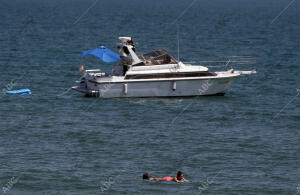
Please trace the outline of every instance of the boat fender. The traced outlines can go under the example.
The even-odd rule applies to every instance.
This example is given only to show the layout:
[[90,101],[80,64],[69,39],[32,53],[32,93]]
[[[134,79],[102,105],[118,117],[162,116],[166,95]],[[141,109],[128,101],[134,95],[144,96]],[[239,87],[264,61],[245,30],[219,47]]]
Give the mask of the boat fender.
[[172,90],[175,91],[176,89],[176,81],[173,81],[173,85]]
[[128,85],[126,84],[124,84],[124,94],[126,95],[128,92]]

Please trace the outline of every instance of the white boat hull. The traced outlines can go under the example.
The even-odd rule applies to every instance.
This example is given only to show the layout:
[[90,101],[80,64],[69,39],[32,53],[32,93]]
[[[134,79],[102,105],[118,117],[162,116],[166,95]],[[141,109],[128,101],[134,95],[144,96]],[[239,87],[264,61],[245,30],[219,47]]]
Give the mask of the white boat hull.
[[227,78],[193,79],[188,79],[157,81],[151,81],[111,82],[93,82],[87,81],[85,87],[81,86],[74,87],[73,89],[84,93],[87,95],[105,98],[138,97],[168,97],[191,96],[214,95],[224,95],[229,88],[236,77],[225,77]]

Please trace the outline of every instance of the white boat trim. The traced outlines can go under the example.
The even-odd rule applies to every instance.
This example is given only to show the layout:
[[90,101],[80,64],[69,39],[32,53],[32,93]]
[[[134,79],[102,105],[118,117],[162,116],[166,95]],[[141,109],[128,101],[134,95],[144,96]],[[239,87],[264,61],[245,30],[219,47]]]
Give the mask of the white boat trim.
[[179,78],[164,78],[146,79],[126,79],[119,80],[113,79],[110,81],[103,81],[87,80],[93,83],[105,84],[112,83],[123,83],[140,82],[152,82],[169,81],[192,80],[207,80],[216,79],[233,78],[238,77],[241,75],[237,73],[238,74],[226,75],[225,75],[221,77],[208,76],[206,77],[193,77],[183,78],[185,77]]

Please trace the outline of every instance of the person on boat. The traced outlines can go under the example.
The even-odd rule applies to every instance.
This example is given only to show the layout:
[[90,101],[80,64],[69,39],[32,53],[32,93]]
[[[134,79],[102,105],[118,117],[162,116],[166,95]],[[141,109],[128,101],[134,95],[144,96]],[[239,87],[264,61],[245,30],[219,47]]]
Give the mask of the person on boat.
[[133,41],[132,37],[131,40],[128,41],[128,44],[132,46],[132,49],[135,53],[136,51],[135,46],[133,42]]

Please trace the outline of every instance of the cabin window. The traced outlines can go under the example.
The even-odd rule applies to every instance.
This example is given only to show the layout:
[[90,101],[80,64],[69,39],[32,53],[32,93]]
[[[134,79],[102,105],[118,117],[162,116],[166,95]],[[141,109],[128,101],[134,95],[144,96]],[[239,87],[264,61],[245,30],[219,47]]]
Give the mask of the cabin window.
[[139,56],[138,55],[139,59],[143,62],[143,65],[154,65],[171,64],[177,64],[177,63],[176,59],[171,56],[166,50],[162,49],[158,50],[154,50],[152,51]]

